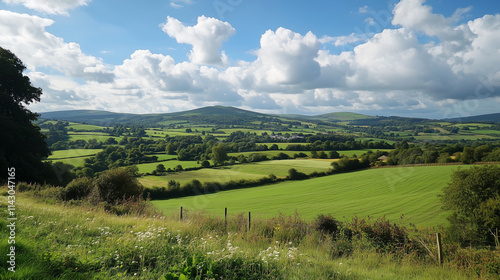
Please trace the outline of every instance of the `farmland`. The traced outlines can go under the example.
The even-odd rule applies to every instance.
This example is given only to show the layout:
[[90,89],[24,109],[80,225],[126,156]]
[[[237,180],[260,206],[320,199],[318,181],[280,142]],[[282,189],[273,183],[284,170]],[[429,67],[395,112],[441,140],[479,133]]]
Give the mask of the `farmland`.
[[448,182],[452,171],[457,169],[457,166],[430,166],[428,167],[415,167],[383,168],[316,178],[303,181],[287,182],[251,189],[225,191],[213,194],[161,201],[153,201],[154,205],[168,214],[176,213],[180,206],[193,210],[204,210],[212,214],[218,214],[223,213],[224,208],[228,207],[232,213],[246,212],[250,211],[257,216],[270,217],[283,213],[289,215],[296,211],[304,218],[309,220],[321,213],[329,213],[338,218],[358,216],[371,216],[378,217],[385,216],[389,219],[426,226],[446,225],[446,214],[441,208],[438,196],[443,188]]
[[[164,176],[144,176],[139,179],[144,186],[149,187],[156,186],[161,187],[167,185],[168,181],[174,180],[183,184],[189,182],[194,179],[204,182],[224,182],[242,180],[240,179],[251,180],[261,178],[272,174],[278,177],[283,178],[287,176],[289,168],[294,168],[300,172],[308,173],[325,171],[329,169],[331,161],[327,160],[303,160],[298,159],[294,160],[278,160],[244,164],[240,164],[215,168],[170,173]],[[163,163],[166,168],[173,168],[178,164],[185,164],[182,166],[186,168],[193,167],[198,167],[192,162],[167,161]],[[139,166],[139,173],[148,170],[154,170],[153,164],[143,164]]]
[[[482,258],[491,264],[457,269],[456,259],[479,251],[463,252],[458,245],[448,244],[447,267],[434,266],[434,251],[422,248],[434,242],[433,235],[437,231],[444,233],[450,213],[443,210],[439,197],[458,164],[497,160],[500,156],[498,126],[492,124],[443,122],[383,117],[372,117],[355,114],[331,114],[317,117],[265,115],[226,107],[211,107],[166,115],[119,115],[121,123],[112,123],[114,114],[92,111],[87,118],[84,111],[73,114],[70,121],[43,120],[39,121],[52,152],[45,166],[56,170],[50,184],[24,186],[19,194],[20,216],[28,224],[32,218],[38,222],[19,231],[19,243],[33,253],[27,257],[32,261],[20,268],[19,277],[70,278],[81,273],[96,278],[146,278],[179,277],[186,274],[191,264],[211,269],[197,270],[198,275],[227,275],[233,271],[245,279],[254,274],[259,279],[328,279],[334,276],[341,279],[388,278],[413,278],[419,274],[424,279],[469,279],[479,268],[488,270],[483,278],[496,277],[494,251],[481,251]],[[113,186],[113,180],[119,181],[118,192],[135,185],[136,197],[126,199],[126,194],[113,200],[106,188]],[[402,235],[386,244],[369,234],[386,231]],[[326,235],[321,226],[334,222],[338,230]],[[39,236],[57,237],[58,243],[40,242]],[[252,227],[248,230],[246,215],[252,212]],[[226,224],[222,218],[226,206],[230,212]],[[179,209],[182,205],[184,218],[179,222]],[[51,165],[58,161],[76,166]],[[89,123],[78,123],[78,118],[89,119]],[[149,196],[153,201],[140,200]],[[349,264],[341,267],[337,263]]]

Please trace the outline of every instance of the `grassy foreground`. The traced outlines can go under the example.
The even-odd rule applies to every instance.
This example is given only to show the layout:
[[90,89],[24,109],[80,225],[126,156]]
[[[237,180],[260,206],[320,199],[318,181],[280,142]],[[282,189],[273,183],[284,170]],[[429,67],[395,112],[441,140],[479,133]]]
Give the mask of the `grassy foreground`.
[[[401,167],[373,169],[300,181],[287,182],[255,188],[234,190],[205,195],[158,201],[152,203],[166,213],[177,213],[180,206],[193,210],[205,210],[210,213],[222,215],[226,206],[231,213],[250,212],[254,215],[265,217],[271,217],[282,213],[290,215],[297,211],[306,219],[310,220],[322,213],[329,213],[339,219],[343,217],[364,216],[381,217],[385,215],[388,219],[425,226],[437,226],[446,224],[446,214],[442,209],[438,196],[449,181],[451,173],[459,166],[422,166],[418,167]],[[460,168],[468,168],[466,165]]]
[[[376,279],[470,279],[476,275],[470,270],[460,270],[446,264],[442,267],[437,266],[433,260],[424,256],[402,255],[386,252],[378,252],[375,246],[366,240],[361,239],[352,245],[332,242],[329,237],[314,232],[304,233],[298,237],[295,229],[304,229],[304,222],[296,217],[281,217],[273,219],[255,219],[251,230],[247,233],[242,215],[229,219],[226,233],[223,220],[204,215],[194,214],[184,221],[178,221],[177,217],[125,215],[120,217],[82,206],[68,206],[41,202],[30,194],[18,193],[16,197],[17,220],[16,233],[16,273],[8,272],[3,264],[0,270],[0,279]],[[6,235],[2,234],[0,262],[6,264],[8,248]],[[7,214],[2,210],[0,220],[3,229],[7,223]],[[0,207],[7,210],[7,200],[5,196],[0,196]],[[348,252],[339,256],[338,251]]]

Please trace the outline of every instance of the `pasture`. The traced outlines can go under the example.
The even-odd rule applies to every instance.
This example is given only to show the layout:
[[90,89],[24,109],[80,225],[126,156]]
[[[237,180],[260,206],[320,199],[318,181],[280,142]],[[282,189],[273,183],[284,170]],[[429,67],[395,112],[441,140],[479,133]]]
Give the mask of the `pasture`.
[[147,187],[158,186],[167,186],[169,180],[174,180],[183,184],[196,179],[202,182],[217,182],[224,183],[232,180],[237,181],[242,179],[253,180],[265,177],[271,174],[283,178],[287,176],[289,169],[294,168],[300,172],[308,173],[326,171],[330,168],[330,161],[326,160],[307,160],[298,159],[294,160],[277,160],[243,164],[213,168],[206,168],[197,170],[169,173],[164,176],[146,176],[139,179],[142,184]]
[[52,151],[52,155],[47,158],[48,161],[58,162],[62,162],[66,164],[70,164],[76,167],[83,167],[85,158],[89,158],[102,151],[102,149],[73,149],[69,150],[64,150]]
[[[451,173],[460,166],[446,166],[402,167],[372,169],[356,172],[335,175],[301,181],[291,181],[260,187],[226,191],[205,195],[158,201],[152,201],[155,206],[168,214],[177,213],[180,206],[190,210],[203,210],[209,213],[220,215],[224,213],[224,208],[228,207],[230,213],[238,213],[251,211],[254,216],[271,217],[283,213],[289,215],[296,211],[307,220],[311,220],[319,214],[330,214],[339,219],[349,218],[357,215],[361,217],[369,216],[378,217],[385,216],[389,219],[407,224],[411,223],[424,226],[446,225],[446,214],[441,208],[441,204],[438,197],[443,187],[449,182]],[[467,165],[460,168],[468,168]]]

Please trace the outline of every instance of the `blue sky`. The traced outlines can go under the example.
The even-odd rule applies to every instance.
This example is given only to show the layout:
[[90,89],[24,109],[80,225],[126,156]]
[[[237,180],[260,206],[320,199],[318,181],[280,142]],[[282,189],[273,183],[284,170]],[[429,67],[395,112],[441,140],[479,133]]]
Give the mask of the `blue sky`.
[[313,114],[346,111],[375,115],[396,115],[435,118],[457,117],[500,112],[500,4],[495,1],[467,1],[421,0],[381,1],[365,0],[341,1],[169,0],[127,1],[105,0],[1,0],[0,5],[0,46],[11,50],[24,61],[33,84],[43,89],[42,101],[29,107],[38,112],[74,109],[95,109],[133,113],[156,113],[177,111],[212,105],[226,105],[268,113],[292,113]]

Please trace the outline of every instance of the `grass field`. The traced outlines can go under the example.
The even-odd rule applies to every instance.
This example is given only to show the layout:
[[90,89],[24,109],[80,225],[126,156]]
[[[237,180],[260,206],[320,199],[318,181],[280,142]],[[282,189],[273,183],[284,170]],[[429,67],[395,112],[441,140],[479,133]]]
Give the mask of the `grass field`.
[[109,134],[100,132],[73,132],[69,131],[68,133],[71,141],[78,140],[83,140],[87,141],[90,139],[96,139],[97,141],[101,141],[103,142],[110,138],[114,138],[115,140],[119,142],[123,137],[118,137],[110,136]]
[[53,151],[51,156],[49,156],[47,160],[55,162],[62,162],[66,164],[70,164],[76,167],[80,167],[84,165],[84,160],[93,156],[103,149],[72,149],[70,150],[65,150]]
[[84,130],[88,131],[97,130],[101,130],[105,128],[106,127],[101,126],[91,125],[78,123],[70,122],[68,128],[73,128],[73,130],[80,131]]
[[166,213],[175,213],[180,206],[193,210],[205,210],[211,213],[222,214],[226,206],[231,213],[246,212],[250,211],[256,215],[266,217],[274,216],[279,213],[292,214],[296,209],[302,217],[310,220],[321,213],[325,214],[330,213],[339,219],[356,215],[380,217],[385,215],[388,219],[425,226],[434,226],[446,224],[446,214],[441,208],[438,196],[443,188],[449,182],[452,171],[456,170],[459,166],[429,166],[425,167],[408,167],[375,169],[323,177],[309,180],[288,182],[248,189],[226,191],[213,194],[152,202]]
[[[70,206],[66,204],[48,204],[33,198],[31,194],[19,193],[16,197],[16,226],[15,247],[16,273],[7,271],[10,245],[5,241],[0,243],[0,251],[4,252],[0,257],[3,264],[0,268],[0,279],[337,279],[341,280],[364,279],[445,279],[462,280],[476,278],[472,269],[458,270],[446,262],[443,267],[410,257],[401,259],[387,253],[377,253],[361,243],[352,243],[353,252],[341,257],[332,256],[332,242],[326,242],[313,233],[306,235],[301,242],[286,242],[279,237],[265,237],[262,230],[281,226],[277,220],[254,219],[251,232],[246,233],[246,229],[238,226],[242,220],[231,216],[227,225],[232,228],[230,233],[223,233],[223,219],[215,220],[203,216],[189,217],[183,222],[176,217],[167,217],[126,215],[118,216],[84,206]],[[8,211],[0,211],[0,226],[7,229]],[[0,196],[0,207],[5,210],[9,204],[6,196]],[[208,277],[207,267],[213,268],[219,275]],[[186,275],[192,269],[193,277],[178,276],[182,270]],[[495,279],[496,274],[480,279]]]
[[72,149],[70,150],[63,150],[53,151],[51,157],[50,155],[48,159],[53,160],[71,158],[81,157],[90,156],[94,155],[103,150],[101,149]]
[[164,165],[167,170],[169,168],[174,169],[177,165],[181,165],[184,168],[188,168],[199,167],[202,165],[196,161],[184,161],[172,160],[170,161],[156,162],[150,163],[138,164],[137,166],[139,169],[139,173],[150,173],[155,170],[157,165],[162,164]]
[[279,177],[287,177],[289,169],[294,168],[301,172],[309,174],[315,171],[327,171],[330,167],[330,161],[326,160],[305,160],[297,159],[295,160],[281,160],[267,161],[255,163],[241,164],[216,168],[206,168],[198,170],[170,173],[164,176],[146,176],[139,179],[142,184],[147,187],[158,186],[167,186],[169,180],[174,180],[182,184],[196,179],[202,182],[221,182],[235,181],[243,179],[250,180],[258,179],[273,174]]

